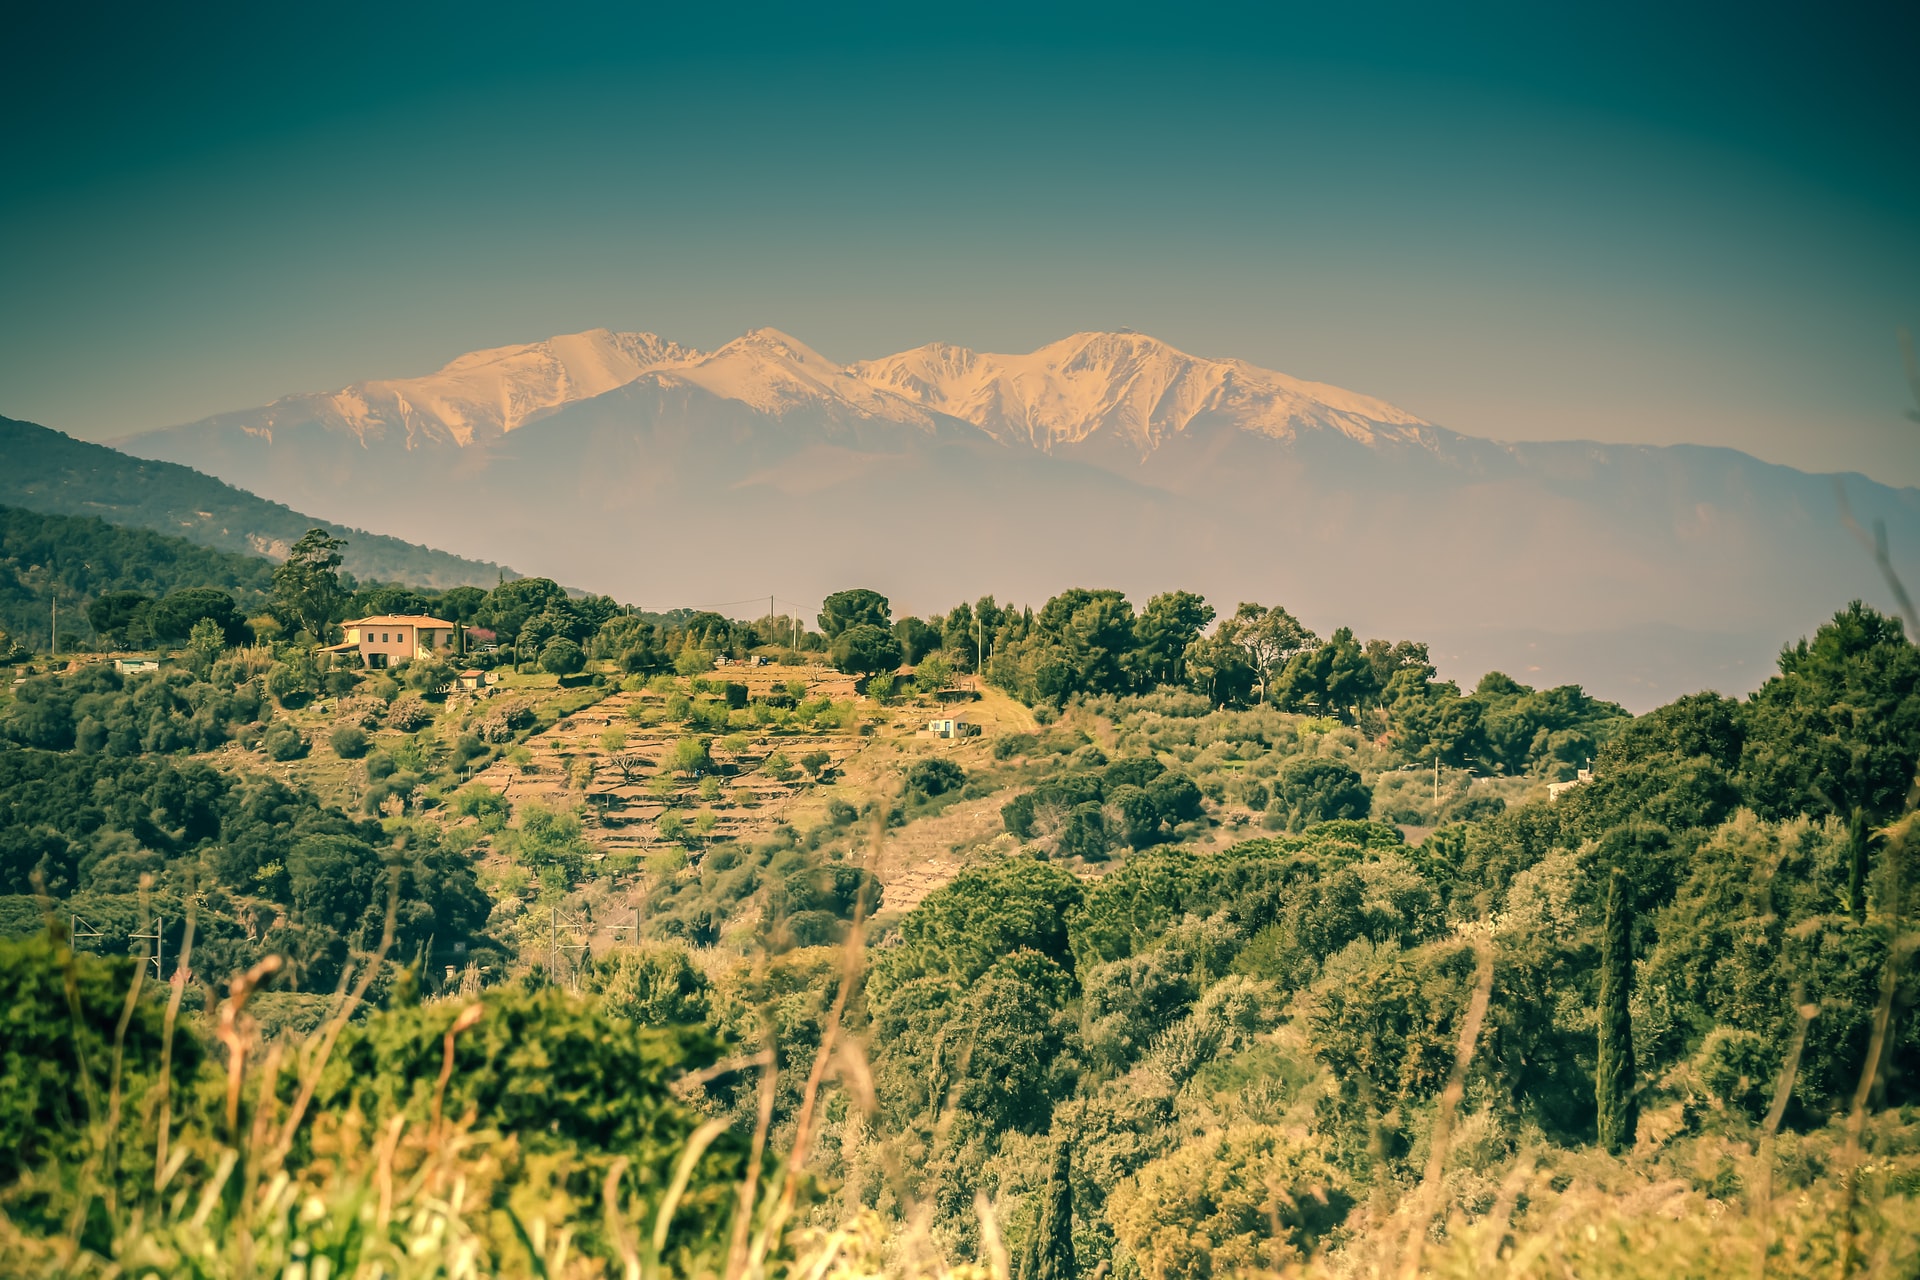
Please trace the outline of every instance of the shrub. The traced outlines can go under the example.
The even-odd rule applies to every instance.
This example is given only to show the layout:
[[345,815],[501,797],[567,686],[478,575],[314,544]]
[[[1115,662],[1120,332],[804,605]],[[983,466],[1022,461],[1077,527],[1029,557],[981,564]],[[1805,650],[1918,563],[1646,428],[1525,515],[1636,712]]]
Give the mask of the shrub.
[[585,655],[578,645],[564,637],[557,637],[546,644],[540,651],[539,664],[542,670],[554,675],[568,675],[577,673],[584,668],[586,660]]
[[390,728],[409,733],[419,730],[432,722],[433,713],[420,698],[408,696],[395,701],[388,710],[387,721]]
[[1318,1154],[1299,1144],[1278,1126],[1241,1125],[1215,1130],[1146,1165],[1112,1194],[1109,1216],[1116,1233],[1147,1276],[1194,1277],[1276,1271],[1303,1260],[1320,1238],[1340,1224],[1353,1201],[1340,1174]]
[[[910,769],[907,776],[907,784],[909,788],[929,797],[938,796],[958,789],[965,784],[966,774],[960,766],[949,760],[937,757],[921,760]],[[804,757],[801,764],[807,763]]]
[[1366,818],[1371,810],[1372,795],[1355,769],[1339,761],[1305,757],[1292,760],[1282,769],[1277,782],[1270,815],[1290,830],[1301,831],[1314,824],[1330,820]]
[[357,726],[343,725],[333,730],[329,740],[334,753],[344,759],[356,759],[366,754],[369,748],[370,742],[365,732]]
[[287,722],[276,722],[267,729],[261,740],[261,748],[272,760],[283,762],[305,757],[310,749],[310,744],[306,737]]

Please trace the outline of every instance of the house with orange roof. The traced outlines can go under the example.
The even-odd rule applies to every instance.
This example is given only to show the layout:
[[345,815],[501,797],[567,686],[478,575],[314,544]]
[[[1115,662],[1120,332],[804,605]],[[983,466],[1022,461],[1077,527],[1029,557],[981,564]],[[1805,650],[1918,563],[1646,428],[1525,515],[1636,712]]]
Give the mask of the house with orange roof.
[[386,614],[348,621],[342,624],[345,634],[344,642],[328,647],[327,653],[359,653],[367,667],[377,669],[404,662],[427,658],[450,658],[461,650],[456,625],[452,622],[423,615],[398,615]]

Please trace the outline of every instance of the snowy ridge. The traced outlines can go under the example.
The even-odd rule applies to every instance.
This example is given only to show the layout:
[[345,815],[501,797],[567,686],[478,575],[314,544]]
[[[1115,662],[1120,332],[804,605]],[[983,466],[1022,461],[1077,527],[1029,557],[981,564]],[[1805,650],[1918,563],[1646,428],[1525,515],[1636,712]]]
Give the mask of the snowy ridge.
[[1006,443],[1026,443],[1043,449],[1082,442],[1099,430],[1121,434],[1145,456],[1205,414],[1217,414],[1242,430],[1284,440],[1308,431],[1333,430],[1366,445],[1386,441],[1430,444],[1435,434],[1428,423],[1383,401],[1324,384],[1304,381],[1233,359],[1213,360],[1191,356],[1157,339],[1141,334],[1092,332],[1073,335],[1025,355],[988,354],[939,343],[848,367],[852,375],[937,411],[971,422]]
[[497,439],[566,406],[648,379],[661,386],[689,385],[779,419],[803,407],[826,410],[831,417],[891,423],[928,430],[951,418],[969,423],[1004,444],[1050,449],[1095,437],[1120,440],[1143,458],[1203,418],[1277,440],[1330,430],[1368,446],[1388,443],[1433,446],[1444,432],[1381,400],[1235,361],[1198,358],[1144,334],[1079,333],[1023,355],[990,354],[938,342],[884,358],[841,366],[786,333],[760,327],[709,353],[653,335],[599,329],[464,354],[428,376],[365,381],[336,392],[289,396],[261,408],[208,420],[271,444],[278,432],[314,425],[353,437],[362,447],[448,445],[463,448]]
[[856,416],[931,428],[936,420],[925,409],[888,389],[873,387],[796,339],[771,328],[759,328],[709,354],[655,371],[656,379],[664,384],[677,381],[697,386],[718,397],[745,403],[757,411],[778,417],[804,406],[823,404],[850,411]]
[[653,368],[694,358],[697,354],[655,335],[595,329],[536,342],[482,350],[461,355],[433,374],[413,378],[370,380],[336,392],[287,397],[263,408],[245,429],[271,439],[275,425],[314,421],[353,433],[363,441],[393,434],[411,447],[434,441],[465,446],[502,435],[553,409],[623,386]]

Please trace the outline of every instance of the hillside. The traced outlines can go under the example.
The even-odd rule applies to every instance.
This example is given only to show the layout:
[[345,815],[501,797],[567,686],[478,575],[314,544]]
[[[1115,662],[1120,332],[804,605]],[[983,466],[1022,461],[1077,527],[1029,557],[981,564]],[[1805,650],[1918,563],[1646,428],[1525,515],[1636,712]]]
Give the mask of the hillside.
[[443,588],[462,585],[492,586],[504,576],[519,576],[501,565],[464,559],[429,547],[308,516],[183,465],[141,459],[31,423],[0,416],[0,503],[51,514],[100,517],[116,524],[151,530],[224,552],[278,559],[310,528],[321,527],[349,542],[344,568],[358,579]]
[[[539,385],[538,408],[493,413],[485,430],[447,412],[466,361],[424,378],[380,384],[410,408],[404,424],[357,428],[288,402],[132,438],[129,450],[198,467],[282,500],[460,547],[655,606],[766,594],[805,600],[858,580],[919,607],[998,590],[1034,602],[1062,581],[1100,581],[1142,599],[1176,582],[1206,594],[1282,601],[1313,625],[1346,620],[1374,635],[1423,635],[1446,674],[1470,683],[1492,668],[1544,683],[1575,681],[1637,709],[1704,687],[1744,693],[1766,676],[1779,634],[1801,634],[1851,598],[1882,599],[1883,584],[1839,518],[1838,482],[1863,523],[1885,521],[1894,547],[1920,546],[1920,493],[1852,477],[1814,476],[1726,449],[1493,441],[1462,434],[1370,397],[1230,360],[1193,356],[1142,334],[1080,334],[1020,356],[937,346],[844,366],[784,334],[762,328],[704,354],[646,335],[576,335],[547,345],[645,353],[628,382],[597,394],[584,375],[565,384],[533,349],[476,364],[545,370],[488,384],[503,395]],[[647,554],[693,536],[698,554]]]
[[112,525],[96,517],[55,516],[0,505],[0,629],[31,650],[45,651],[51,637],[52,603],[61,605],[61,635],[83,636],[90,632],[83,610],[94,598],[111,591],[139,591],[157,597],[182,588],[213,587],[237,594],[243,607],[258,605],[271,587],[272,564],[262,558],[212,550],[184,539]]

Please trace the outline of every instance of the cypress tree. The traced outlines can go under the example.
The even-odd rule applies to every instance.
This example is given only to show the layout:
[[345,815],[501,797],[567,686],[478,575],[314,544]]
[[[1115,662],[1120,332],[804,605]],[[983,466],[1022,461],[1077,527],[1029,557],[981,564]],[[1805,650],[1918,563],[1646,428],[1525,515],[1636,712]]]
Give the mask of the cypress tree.
[[1046,1188],[1038,1229],[1037,1268],[1029,1280],[1074,1280],[1077,1275],[1072,1235],[1072,1195],[1070,1183],[1071,1145],[1064,1139],[1055,1143],[1053,1169]]
[[1851,812],[1848,847],[1849,860],[1848,899],[1850,915],[1857,921],[1864,921],[1866,908],[1866,889],[1868,874],[1869,837],[1865,811],[1857,805]]
[[1632,911],[1624,873],[1615,867],[1609,879],[1602,939],[1596,1084],[1598,1140],[1608,1152],[1616,1154],[1633,1144],[1637,1120],[1635,1093],[1635,1066],[1629,1008],[1632,979]]

